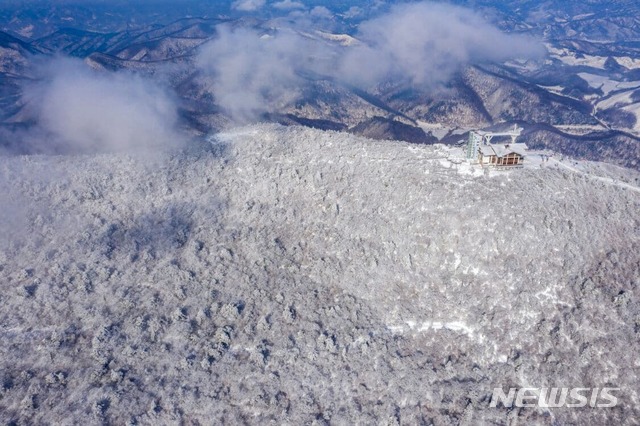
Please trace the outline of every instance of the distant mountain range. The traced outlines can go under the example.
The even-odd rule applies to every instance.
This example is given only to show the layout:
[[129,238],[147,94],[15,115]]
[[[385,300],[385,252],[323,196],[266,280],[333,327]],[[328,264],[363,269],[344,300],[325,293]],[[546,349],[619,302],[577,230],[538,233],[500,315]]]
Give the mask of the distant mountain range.
[[[470,129],[503,127],[516,122],[524,128],[523,140],[535,147],[546,147],[569,155],[611,162],[640,169],[640,24],[640,6],[631,1],[560,2],[518,1],[508,3],[489,1],[460,1],[464,5],[474,5],[506,31],[532,34],[545,40],[549,56],[539,61],[473,64],[459,71],[444,88],[421,93],[401,82],[393,82],[362,90],[319,75],[302,75],[307,84],[301,100],[261,116],[261,120],[346,131],[381,139],[399,139],[417,143],[458,143]],[[148,75],[162,74],[180,98],[182,125],[194,134],[204,134],[224,128],[231,119],[210,94],[211,81],[193,65],[200,46],[216,37],[218,26],[224,23],[239,28],[245,27],[268,34],[282,27],[282,21],[271,17],[250,18],[234,16],[227,8],[207,9],[192,6],[181,9],[173,7],[168,15],[177,19],[168,22],[133,11],[128,18],[121,14],[101,14],[82,7],[60,6],[49,16],[38,10],[8,9],[0,13],[2,32],[0,36],[0,117],[4,127],[28,126],[31,119],[24,109],[25,102],[21,95],[22,82],[33,78],[33,62],[41,55],[63,54],[80,58],[95,69],[136,71]],[[358,20],[336,15],[333,20],[333,33],[354,36]],[[324,43],[341,44],[341,38],[322,36]],[[188,16],[190,11],[201,12],[201,16]]]

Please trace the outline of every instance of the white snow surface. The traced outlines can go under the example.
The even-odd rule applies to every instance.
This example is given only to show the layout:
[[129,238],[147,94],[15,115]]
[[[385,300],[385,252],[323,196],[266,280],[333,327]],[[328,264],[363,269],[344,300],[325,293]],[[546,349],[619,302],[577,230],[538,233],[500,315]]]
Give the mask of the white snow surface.
[[5,423],[260,424],[360,423],[507,424],[517,418],[523,423],[551,424],[547,410],[489,408],[493,387],[530,386],[621,387],[620,404],[615,410],[551,409],[554,421],[564,424],[622,424],[640,416],[637,400],[640,263],[640,197],[637,173],[613,166],[539,167],[492,173],[448,161],[450,148],[365,139],[341,133],[272,125],[255,125],[212,136],[209,144],[181,153],[156,154],[152,160],[128,155],[0,157],[1,244],[0,249],[0,417]]
[[640,81],[633,81],[623,82],[611,79],[608,77],[583,72],[576,74],[581,78],[587,82],[593,88],[601,89],[604,95],[607,96],[612,92],[627,89],[636,89],[640,87]]
[[320,38],[334,42],[336,42],[343,46],[352,46],[360,43],[360,41],[353,37],[347,34],[334,34],[321,31],[314,31]]
[[579,55],[575,52],[566,48],[556,48],[547,43],[546,45],[547,49],[552,57],[553,57],[568,65],[575,66],[585,66],[600,69],[605,69],[605,65],[607,57],[596,56],[585,54]]

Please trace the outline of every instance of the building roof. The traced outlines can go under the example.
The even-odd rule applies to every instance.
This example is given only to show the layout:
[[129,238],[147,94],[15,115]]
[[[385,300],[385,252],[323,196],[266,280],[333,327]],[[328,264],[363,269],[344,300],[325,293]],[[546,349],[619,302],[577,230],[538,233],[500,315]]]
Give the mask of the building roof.
[[496,155],[494,151],[491,147],[490,145],[481,145],[479,149],[481,154],[484,156],[491,156]]
[[483,145],[480,147],[480,151],[483,156],[492,156],[494,155],[500,158],[505,156],[511,153],[515,153],[523,157],[526,156],[526,152],[528,148],[525,143],[512,143],[510,144],[493,144]]

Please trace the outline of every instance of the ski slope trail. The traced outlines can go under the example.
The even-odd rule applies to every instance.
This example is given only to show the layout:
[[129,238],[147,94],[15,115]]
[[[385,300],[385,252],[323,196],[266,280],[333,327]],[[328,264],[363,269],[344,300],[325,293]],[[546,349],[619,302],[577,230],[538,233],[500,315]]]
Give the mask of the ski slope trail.
[[610,177],[606,177],[595,175],[579,169],[568,164],[564,161],[559,161],[556,159],[551,158],[549,161],[557,166],[571,171],[578,174],[584,175],[590,179],[605,183],[605,184],[612,185],[640,193],[640,187],[635,186],[629,183],[623,182]]

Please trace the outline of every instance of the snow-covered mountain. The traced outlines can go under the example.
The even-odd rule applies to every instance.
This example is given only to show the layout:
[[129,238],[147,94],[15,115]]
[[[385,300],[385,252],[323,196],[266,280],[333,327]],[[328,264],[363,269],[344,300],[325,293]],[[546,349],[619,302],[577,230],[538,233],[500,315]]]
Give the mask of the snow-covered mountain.
[[[604,161],[640,170],[640,51],[637,26],[639,5],[631,1],[511,1],[456,1],[510,36],[529,35],[546,47],[547,55],[528,57],[522,43],[513,45],[506,58],[474,57],[480,49],[472,49],[461,56],[475,59],[458,67],[432,66],[448,57],[449,47],[470,45],[474,39],[484,39],[475,24],[473,37],[421,58],[425,51],[409,42],[395,44],[392,50],[411,52],[390,62],[397,64],[414,64],[411,69],[429,69],[428,76],[445,69],[447,77],[434,87],[417,87],[405,79],[387,76],[373,84],[357,86],[335,67],[308,67],[367,44],[383,46],[385,36],[406,24],[389,25],[385,21],[369,40],[360,29],[403,2],[378,3],[329,1],[304,2],[309,10],[287,13],[271,7],[249,13],[233,9],[234,2],[187,1],[151,3],[111,2],[99,5],[70,2],[59,4],[14,2],[0,12],[0,149],[24,145],[15,134],[39,122],[32,114],[39,102],[25,93],[34,80],[41,80],[44,58],[62,54],[81,59],[96,72],[134,73],[166,86],[179,102],[181,126],[191,134],[201,135],[224,129],[229,123],[267,121],[333,130],[343,130],[378,139],[399,139],[417,143],[441,142],[454,145],[468,130],[494,128],[517,122],[524,130],[523,137],[530,146],[552,149],[574,157]],[[201,67],[201,56],[228,29],[262,40],[245,39],[255,49],[223,49],[209,56],[211,69]],[[249,98],[250,119],[234,110],[239,100]],[[363,78],[383,60],[379,60],[355,74]],[[220,80],[221,64],[230,64],[224,84]],[[267,40],[284,40],[272,53]],[[228,76],[245,76],[250,80],[233,82]],[[324,15],[312,15],[315,6],[323,7]],[[236,36],[229,46],[245,43]],[[455,14],[452,9],[443,19],[451,20]],[[429,26],[420,25],[402,37]],[[502,44],[492,43],[490,52]],[[437,11],[437,1],[429,6]]]
[[[450,160],[452,148],[369,140],[342,133],[261,124],[216,135],[209,142],[181,153],[0,157],[1,204],[0,293],[0,417],[4,423],[96,423],[165,424],[169,423],[390,424],[632,424],[640,415],[637,389],[640,267],[639,174],[601,163],[557,161],[505,172],[488,172]],[[493,387],[620,387],[620,404],[614,409],[510,409],[489,407]]]

